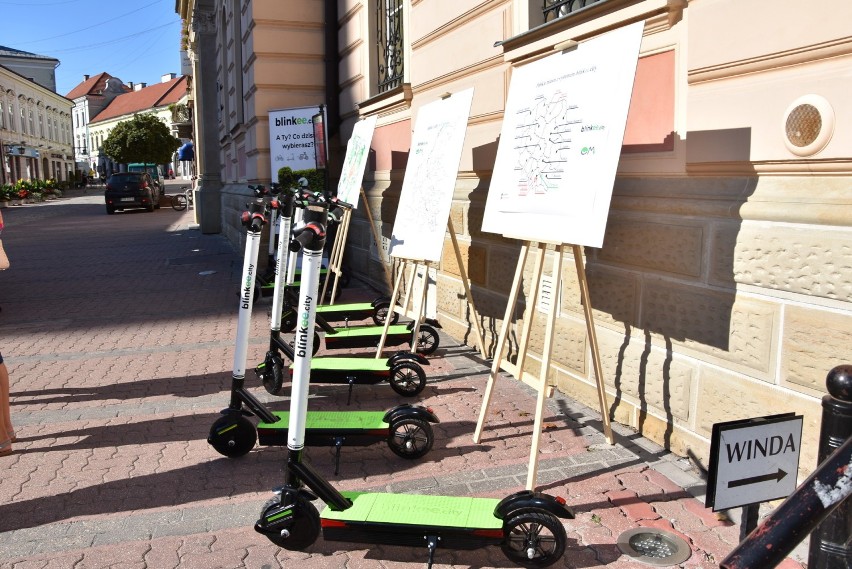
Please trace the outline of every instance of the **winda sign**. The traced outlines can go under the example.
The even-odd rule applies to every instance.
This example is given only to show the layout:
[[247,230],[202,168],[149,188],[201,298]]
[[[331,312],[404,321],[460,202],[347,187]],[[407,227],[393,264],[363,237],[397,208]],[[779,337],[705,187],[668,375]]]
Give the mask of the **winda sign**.
[[715,511],[787,497],[796,487],[803,419],[791,413],[716,424],[713,427],[706,505]]

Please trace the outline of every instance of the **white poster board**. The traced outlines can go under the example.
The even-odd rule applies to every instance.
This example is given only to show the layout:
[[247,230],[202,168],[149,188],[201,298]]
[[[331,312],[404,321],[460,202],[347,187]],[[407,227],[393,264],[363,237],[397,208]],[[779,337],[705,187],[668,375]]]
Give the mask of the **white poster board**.
[[320,112],[320,106],[316,106],[274,110],[268,112],[269,122],[271,172],[271,181],[278,182],[278,170],[286,166],[294,171],[316,169],[316,163],[312,117]]
[[359,192],[362,184],[366,164],[378,116],[374,115],[357,122],[348,143],[337,192],[338,199],[350,204],[356,209],[359,201]]
[[394,257],[422,261],[436,261],[440,259],[472,101],[473,87],[444,99],[427,104],[418,111],[416,122],[391,239],[390,254]]
[[638,22],[581,43],[574,49],[552,55],[513,70],[499,145],[483,218],[482,230],[524,240],[556,243],[567,243],[596,247],[602,246],[613,185],[622,144],[644,24]]

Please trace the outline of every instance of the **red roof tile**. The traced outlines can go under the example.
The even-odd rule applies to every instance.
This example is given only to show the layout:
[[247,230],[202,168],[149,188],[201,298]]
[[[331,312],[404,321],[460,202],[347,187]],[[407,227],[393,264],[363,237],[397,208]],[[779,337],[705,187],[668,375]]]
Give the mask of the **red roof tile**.
[[106,107],[99,113],[91,119],[89,124],[100,122],[124,115],[130,114],[176,103],[187,94],[187,80],[184,75],[171,80],[143,88],[137,91],[132,91],[118,96]]
[[[109,79],[118,79],[105,72],[100,73],[79,84],[66,95],[67,98],[72,100],[76,98],[88,95],[93,96],[101,95],[102,91],[106,89],[106,81]],[[126,91],[131,91],[129,87],[123,86]]]

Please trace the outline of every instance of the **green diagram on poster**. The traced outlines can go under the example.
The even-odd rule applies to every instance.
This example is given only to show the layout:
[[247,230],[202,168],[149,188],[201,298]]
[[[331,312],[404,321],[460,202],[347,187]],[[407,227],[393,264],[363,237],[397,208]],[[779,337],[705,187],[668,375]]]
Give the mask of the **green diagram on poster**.
[[513,70],[496,159],[483,218],[482,230],[524,240],[574,244],[598,247],[602,245],[615,175],[620,155],[644,24],[638,22],[581,43],[574,49],[552,55]]
[[390,252],[392,257],[421,261],[438,261],[441,256],[473,95],[473,87],[446,98],[425,105],[418,111],[410,151],[391,239]]
[[362,184],[365,169],[378,116],[373,115],[356,123],[348,143],[340,179],[337,190],[337,197],[341,200],[350,204],[356,209],[359,201],[359,192]]

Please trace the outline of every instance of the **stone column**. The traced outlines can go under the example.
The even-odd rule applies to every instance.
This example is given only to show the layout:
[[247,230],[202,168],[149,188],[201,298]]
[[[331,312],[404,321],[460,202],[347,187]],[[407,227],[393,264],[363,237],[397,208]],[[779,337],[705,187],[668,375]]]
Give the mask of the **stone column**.
[[191,23],[192,29],[195,33],[195,40],[192,47],[193,75],[195,98],[194,128],[196,137],[194,143],[197,180],[196,214],[202,233],[221,233],[222,191],[221,166],[219,157],[217,100],[216,53],[216,15],[214,2],[199,0],[196,4]]

